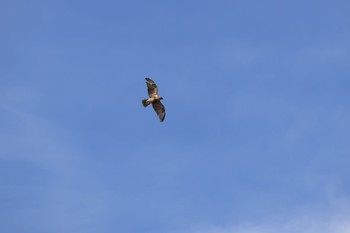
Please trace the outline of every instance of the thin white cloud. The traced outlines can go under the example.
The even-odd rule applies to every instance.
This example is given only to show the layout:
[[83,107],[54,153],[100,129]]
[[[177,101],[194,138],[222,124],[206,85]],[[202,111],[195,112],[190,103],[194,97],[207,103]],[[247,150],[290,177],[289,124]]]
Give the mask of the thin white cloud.
[[44,169],[56,172],[59,171],[65,173],[72,169],[72,162],[77,158],[71,147],[61,140],[63,133],[62,129],[46,119],[38,115],[31,110],[34,106],[40,102],[39,96],[23,88],[9,88],[0,95],[0,109],[2,113],[2,129],[0,133],[1,159],[30,162]]
[[273,220],[271,220],[267,223],[249,224],[241,225],[237,225],[222,227],[200,227],[184,232],[187,233],[350,233],[350,216],[349,212],[338,212],[340,213],[330,214],[314,213],[301,215],[292,217],[289,219],[281,221],[278,217]]
[[[9,88],[0,95],[0,111],[2,115],[0,138],[0,161],[6,161],[24,163],[29,167],[33,167],[45,171],[43,181],[33,178],[36,183],[23,184],[9,178],[3,185],[4,190],[18,189],[18,199],[9,192],[4,193],[0,196],[21,203],[29,203],[40,198],[40,204],[34,208],[26,209],[21,204],[12,209],[8,217],[14,216],[22,222],[22,228],[35,226],[46,232],[68,232],[73,229],[77,231],[84,227],[88,228],[92,224],[98,224],[103,221],[101,215],[109,208],[105,201],[106,192],[103,188],[86,169],[82,156],[65,138],[67,129],[61,127],[40,114],[36,109],[40,102],[41,97],[25,88]],[[23,176],[30,176],[33,174],[25,174],[20,169],[17,173]],[[24,210],[32,213],[31,215],[23,214]],[[15,164],[12,169],[17,169]],[[35,197],[32,193],[38,193]]]
[[[259,77],[263,77],[263,75],[268,75],[268,77],[275,74],[277,70],[281,69],[292,74],[294,78],[298,78],[313,77],[308,74],[304,75],[306,71],[314,71],[314,70],[324,66],[335,65],[346,66],[349,59],[350,50],[347,41],[339,41],[335,43],[327,41],[319,41],[312,44],[308,44],[303,47],[297,48],[282,46],[278,47],[266,44],[248,44],[237,41],[232,42],[223,43],[215,47],[212,54],[213,62],[221,68],[235,68],[235,70],[249,67],[251,72],[257,71],[256,75]],[[272,61],[275,67],[273,72],[267,74],[262,73],[261,69],[255,69],[260,65],[266,66],[268,63],[265,62],[268,61]]]

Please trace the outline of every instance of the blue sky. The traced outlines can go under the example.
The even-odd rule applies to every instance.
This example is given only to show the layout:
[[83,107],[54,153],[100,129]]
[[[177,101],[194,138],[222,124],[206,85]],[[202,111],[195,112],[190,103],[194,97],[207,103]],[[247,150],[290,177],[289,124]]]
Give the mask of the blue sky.
[[[350,233],[350,113],[349,106],[350,66],[350,2],[345,0],[275,1],[229,0],[207,1],[69,1],[63,0],[41,1],[1,0],[0,5],[0,188],[0,232],[23,233],[91,233],[95,232],[154,233]],[[147,75],[155,80],[167,111],[166,120],[161,124],[151,108],[143,108],[140,100],[148,96],[144,79]]]

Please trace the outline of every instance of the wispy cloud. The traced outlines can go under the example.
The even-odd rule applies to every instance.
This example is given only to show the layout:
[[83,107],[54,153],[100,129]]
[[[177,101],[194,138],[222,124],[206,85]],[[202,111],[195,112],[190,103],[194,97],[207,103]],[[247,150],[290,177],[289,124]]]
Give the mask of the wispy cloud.
[[0,97],[0,108],[2,112],[2,130],[0,133],[1,155],[0,159],[23,161],[35,163],[44,169],[55,171],[68,172],[73,161],[78,158],[74,154],[73,149],[62,140],[62,136],[63,130],[58,126],[35,113],[35,106],[41,101],[39,96],[26,89],[15,87],[6,90]]
[[281,217],[275,217],[264,223],[253,223],[241,224],[222,227],[211,226],[202,227],[198,227],[188,231],[184,231],[187,233],[282,233],[280,232],[287,233],[346,233],[350,232],[350,214],[349,209],[345,211],[341,209],[328,213],[314,211],[316,212],[307,212],[290,217],[287,219],[281,219]]
[[[85,168],[86,163],[81,159],[82,155],[75,146],[69,143],[67,137],[69,130],[49,120],[40,114],[41,95],[31,91],[27,88],[13,87],[3,91],[0,97],[1,124],[0,141],[0,160],[7,162],[11,166],[8,173],[18,174],[19,178],[14,180],[11,175],[3,179],[1,188],[0,205],[4,204],[3,200],[9,200],[7,205],[0,213],[5,219],[15,218],[22,222],[21,226],[14,226],[11,221],[1,226],[0,230],[18,229],[18,232],[25,228],[36,229],[36,232],[67,232],[73,229],[78,230],[84,228],[90,228],[91,224],[100,224],[102,216],[107,207],[104,199],[106,191],[101,189],[98,182],[94,182],[94,178]],[[24,164],[25,168],[30,170],[39,171],[42,177],[23,173],[20,164]],[[12,195],[15,189],[18,195]],[[35,206],[30,203],[37,203]]]

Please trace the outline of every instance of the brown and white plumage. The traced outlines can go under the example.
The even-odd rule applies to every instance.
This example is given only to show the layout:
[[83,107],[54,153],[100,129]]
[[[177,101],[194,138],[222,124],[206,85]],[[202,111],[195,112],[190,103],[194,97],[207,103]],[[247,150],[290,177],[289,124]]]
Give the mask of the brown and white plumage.
[[161,122],[163,122],[166,114],[164,105],[162,104],[160,100],[161,100],[164,98],[158,95],[158,88],[154,81],[149,78],[145,78],[147,82],[146,83],[148,89],[148,93],[149,97],[150,98],[142,100],[142,103],[144,107],[146,107],[150,104],[152,104],[153,108],[158,116]]

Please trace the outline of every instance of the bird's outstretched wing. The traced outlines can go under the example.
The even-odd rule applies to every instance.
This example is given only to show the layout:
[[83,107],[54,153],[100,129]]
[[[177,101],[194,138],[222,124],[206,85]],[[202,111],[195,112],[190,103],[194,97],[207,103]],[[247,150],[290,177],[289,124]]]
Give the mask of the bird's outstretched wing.
[[147,82],[146,82],[148,90],[148,94],[150,98],[151,97],[154,95],[158,95],[158,88],[154,81],[149,78],[145,78]]
[[163,122],[165,118],[165,116],[166,114],[164,105],[158,100],[156,102],[155,100],[152,104],[153,107],[161,122]]

